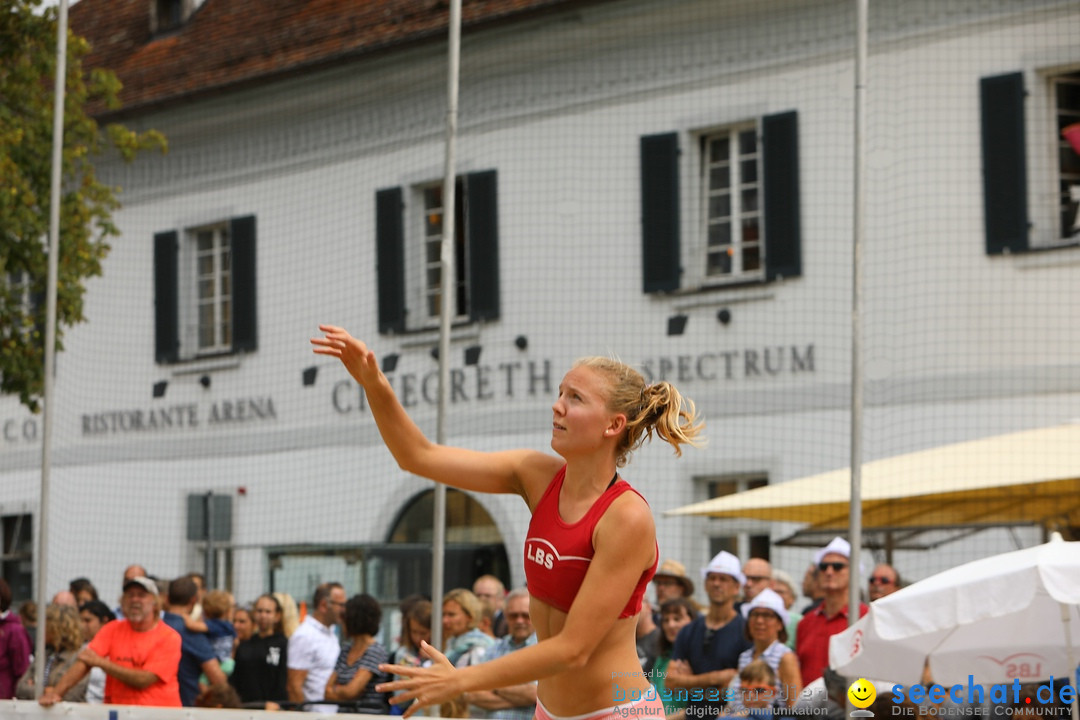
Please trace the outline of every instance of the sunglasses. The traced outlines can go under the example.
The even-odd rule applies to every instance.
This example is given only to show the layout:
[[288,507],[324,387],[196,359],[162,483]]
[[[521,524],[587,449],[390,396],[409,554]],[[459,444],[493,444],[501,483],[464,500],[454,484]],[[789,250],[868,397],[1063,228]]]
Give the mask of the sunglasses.
[[831,568],[834,572],[839,572],[849,567],[847,563],[837,562],[820,562],[818,565],[819,570],[823,572]]
[[764,576],[746,575],[745,578],[748,583],[754,583],[772,580],[770,577]]
[[873,584],[890,585],[895,582],[890,578],[882,576],[871,576],[868,583]]

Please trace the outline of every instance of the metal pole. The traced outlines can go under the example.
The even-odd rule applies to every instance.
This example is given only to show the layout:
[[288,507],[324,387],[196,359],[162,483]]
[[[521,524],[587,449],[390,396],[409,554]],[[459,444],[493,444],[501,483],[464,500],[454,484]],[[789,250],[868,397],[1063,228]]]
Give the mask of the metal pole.
[[860,568],[862,537],[862,505],[861,490],[863,403],[863,379],[861,357],[861,342],[862,248],[865,230],[865,162],[864,153],[865,131],[865,96],[868,35],[868,0],[856,0],[855,120],[853,189],[854,193],[852,328],[851,413],[851,495],[849,515],[849,536],[851,545],[848,626],[859,620],[860,590],[862,583]]
[[[1077,667],[1074,650],[1072,644],[1071,611],[1072,606],[1066,603],[1059,603],[1061,612],[1061,617],[1064,630],[1064,635],[1066,650],[1066,658],[1070,672],[1075,677],[1080,676]],[[1071,705],[1071,714],[1072,720],[1080,720],[1080,703],[1075,693]]]
[[214,497],[213,491],[207,491],[205,499],[206,541],[206,551],[204,571],[206,576],[206,588],[217,588],[216,567],[216,550],[214,544],[214,515],[213,511]]
[[36,559],[37,575],[36,592],[39,608],[39,630],[36,635],[34,680],[36,698],[40,696],[45,685],[46,637],[46,625],[47,595],[49,492],[54,387],[59,243],[64,115],[64,102],[66,83],[66,58],[68,11],[68,0],[60,0],[57,25],[57,50],[54,85],[54,107],[51,172],[49,248],[48,253],[46,323],[44,357],[44,384],[41,477],[40,484],[38,521],[36,525]]
[[[449,399],[450,379],[450,332],[456,304],[456,277],[454,264],[456,188],[455,162],[459,80],[461,0],[451,0],[449,19],[448,78],[448,99],[444,177],[443,182],[443,233],[441,247],[439,366],[439,395],[437,417],[436,441],[441,444],[446,443],[446,411]],[[437,615],[441,608],[444,591],[444,566],[446,523],[446,486],[437,483],[434,498],[434,533],[432,553],[432,597]],[[442,648],[442,622],[432,622],[432,645]]]

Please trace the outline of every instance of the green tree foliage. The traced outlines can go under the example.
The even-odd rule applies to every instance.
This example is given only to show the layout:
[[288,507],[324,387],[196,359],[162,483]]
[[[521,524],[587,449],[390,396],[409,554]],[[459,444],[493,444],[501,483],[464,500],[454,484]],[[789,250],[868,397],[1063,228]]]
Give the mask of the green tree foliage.
[[[0,393],[18,395],[22,403],[35,412],[43,391],[45,322],[57,20],[57,9],[38,10],[39,0],[0,0]],[[117,109],[120,83],[110,70],[84,70],[82,61],[90,49],[86,40],[68,32],[60,217],[60,249],[57,300],[57,351],[61,350],[63,329],[84,321],[83,303],[86,279],[102,274],[102,262],[109,250],[108,238],[120,235],[111,218],[118,206],[118,189],[99,183],[92,160],[108,150],[131,162],[139,150],[155,148],[166,151],[165,138],[154,130],[139,134],[115,123],[101,128],[87,108]]]

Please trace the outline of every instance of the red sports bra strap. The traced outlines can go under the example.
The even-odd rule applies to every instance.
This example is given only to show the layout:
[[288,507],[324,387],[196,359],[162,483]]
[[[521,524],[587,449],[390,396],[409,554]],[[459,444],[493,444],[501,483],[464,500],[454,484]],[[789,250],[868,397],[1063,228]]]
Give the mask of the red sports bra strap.
[[534,513],[543,505],[550,501],[551,496],[554,494],[557,502],[558,494],[565,478],[566,467],[565,463],[556,473],[552,478],[537,504]]
[[628,482],[618,482],[603,493],[592,506],[583,519],[588,518],[594,518],[598,521],[603,514],[613,501],[628,491],[636,492]]

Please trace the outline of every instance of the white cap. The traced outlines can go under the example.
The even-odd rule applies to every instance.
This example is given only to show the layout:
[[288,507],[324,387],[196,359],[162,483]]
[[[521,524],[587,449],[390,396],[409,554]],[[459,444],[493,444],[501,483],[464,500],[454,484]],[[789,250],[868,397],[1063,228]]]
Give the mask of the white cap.
[[736,579],[740,586],[745,584],[746,579],[741,570],[741,565],[738,559],[733,555],[725,551],[722,551],[715,555],[706,567],[702,569],[702,576],[704,580],[711,573],[726,574]]
[[819,564],[826,554],[838,554],[850,559],[851,553],[851,548],[850,543],[841,537],[837,536],[826,546],[815,553],[814,558],[814,565]]
[[158,588],[155,582],[143,576],[139,576],[137,577],[129,578],[123,583],[122,590],[124,591],[132,586],[139,586],[147,592],[157,596],[158,592]]
[[789,621],[789,615],[782,599],[776,592],[770,589],[764,589],[749,602],[744,602],[741,606],[741,611],[744,618],[748,618],[750,611],[756,608],[764,608],[772,611],[777,614],[785,628]]

